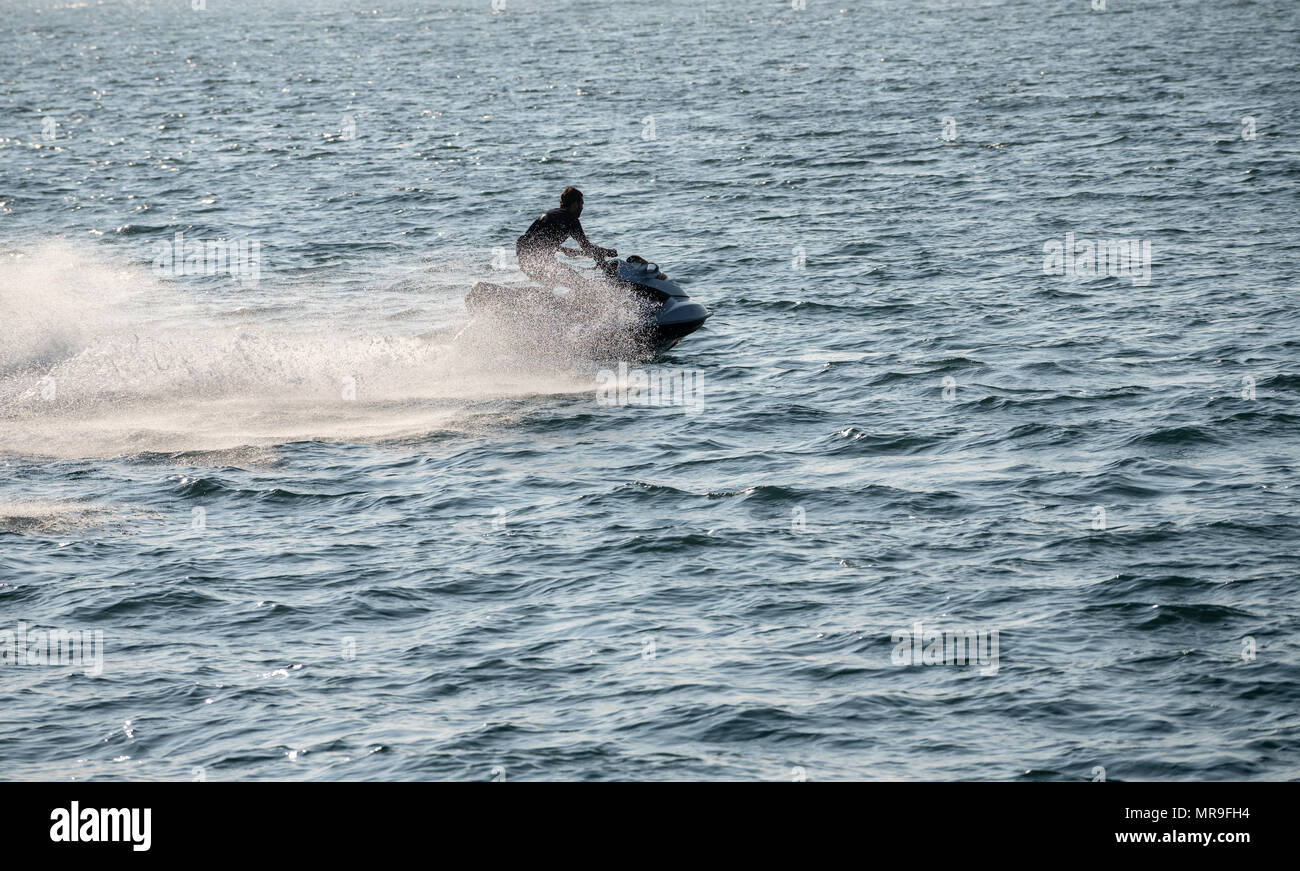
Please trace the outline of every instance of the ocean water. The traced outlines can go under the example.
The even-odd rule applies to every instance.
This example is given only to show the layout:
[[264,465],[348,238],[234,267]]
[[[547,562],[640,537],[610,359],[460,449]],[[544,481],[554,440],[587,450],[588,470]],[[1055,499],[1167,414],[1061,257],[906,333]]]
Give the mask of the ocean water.
[[[1300,3],[1128,0],[846,0],[842,2],[382,2],[6,0],[0,20],[0,779],[1274,780],[1300,778],[1300,653],[1297,649],[1300,199]],[[587,193],[583,223],[594,242],[649,257],[715,312],[706,327],[657,360],[621,360],[557,351],[557,337],[468,322],[462,298],[475,280],[513,281],[513,239],[571,183]],[[230,241],[247,257],[239,274],[161,274],[155,266],[179,232],[185,241]],[[610,405],[597,387],[618,364],[692,389]],[[20,661],[19,648],[64,630],[103,654],[70,665]],[[934,662],[935,632],[970,630],[977,662]]]

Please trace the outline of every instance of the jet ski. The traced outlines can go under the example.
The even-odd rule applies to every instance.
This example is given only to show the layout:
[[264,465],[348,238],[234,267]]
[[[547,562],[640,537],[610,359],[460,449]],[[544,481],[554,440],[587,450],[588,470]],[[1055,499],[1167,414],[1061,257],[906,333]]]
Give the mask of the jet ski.
[[503,285],[476,281],[464,301],[471,317],[487,316],[535,334],[554,335],[596,350],[619,354],[637,352],[650,357],[673,348],[686,336],[698,330],[712,314],[706,307],[692,300],[680,286],[665,275],[657,265],[633,254],[625,259],[596,258],[597,272],[587,278],[590,287],[561,296],[552,290],[534,285]]

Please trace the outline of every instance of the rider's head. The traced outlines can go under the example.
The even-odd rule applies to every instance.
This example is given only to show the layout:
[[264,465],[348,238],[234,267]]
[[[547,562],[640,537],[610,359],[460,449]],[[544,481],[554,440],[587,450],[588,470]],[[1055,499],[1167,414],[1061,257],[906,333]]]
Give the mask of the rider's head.
[[571,186],[564,188],[560,196],[561,207],[570,211],[579,216],[583,208],[583,194],[576,188]]

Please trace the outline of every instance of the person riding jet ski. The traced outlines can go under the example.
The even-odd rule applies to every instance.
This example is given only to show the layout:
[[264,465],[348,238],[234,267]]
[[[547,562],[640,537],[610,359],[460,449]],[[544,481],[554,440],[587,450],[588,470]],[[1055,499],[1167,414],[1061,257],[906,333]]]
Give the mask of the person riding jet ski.
[[[641,359],[669,349],[703,325],[712,312],[693,300],[655,264],[635,254],[619,261],[616,250],[597,246],[587,239],[579,221],[584,196],[576,188],[566,187],[561,195],[561,207],[542,214],[516,242],[519,267],[535,284],[475,282],[465,297],[465,307],[472,318],[485,317],[498,326],[583,353],[617,351]],[[555,261],[556,250],[572,257],[585,255],[594,258],[598,269],[588,276]],[[578,241],[579,250],[563,247],[569,236]],[[554,292],[556,284],[566,286],[571,292],[562,296]]]
[[[563,190],[560,197],[561,208],[548,210],[536,219],[517,240],[516,251],[520,269],[530,278],[545,288],[552,289],[559,284],[574,290],[587,288],[588,282],[579,272],[555,260],[557,250],[570,257],[587,256],[599,259],[616,257],[617,250],[594,245],[587,239],[579,220],[584,204],[583,193],[571,185]],[[563,244],[570,236],[578,242],[580,249],[567,248]]]

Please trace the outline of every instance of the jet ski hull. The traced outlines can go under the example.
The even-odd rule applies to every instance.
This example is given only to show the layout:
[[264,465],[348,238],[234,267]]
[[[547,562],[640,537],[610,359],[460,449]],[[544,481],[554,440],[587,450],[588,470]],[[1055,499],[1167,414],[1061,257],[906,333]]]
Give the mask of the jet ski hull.
[[707,308],[700,304],[681,297],[670,297],[655,314],[652,325],[648,326],[649,335],[657,353],[665,351],[677,345],[683,338],[699,329],[711,314]]
[[[616,326],[591,328],[601,335],[585,337],[596,347],[631,352],[652,356],[676,346],[683,338],[699,329],[711,314],[704,306],[691,300],[673,284],[670,288],[674,295],[657,288],[633,285],[629,308],[634,310],[634,315]],[[563,298],[551,291],[531,285],[501,285],[488,282],[476,282],[466,297],[466,308],[473,317],[488,315],[529,332],[571,337],[573,327],[583,325],[589,318],[589,313],[577,311]]]

